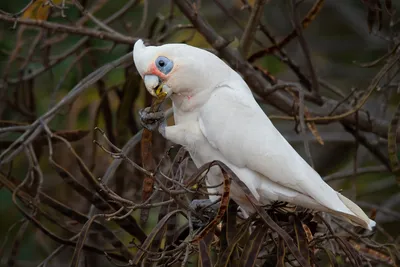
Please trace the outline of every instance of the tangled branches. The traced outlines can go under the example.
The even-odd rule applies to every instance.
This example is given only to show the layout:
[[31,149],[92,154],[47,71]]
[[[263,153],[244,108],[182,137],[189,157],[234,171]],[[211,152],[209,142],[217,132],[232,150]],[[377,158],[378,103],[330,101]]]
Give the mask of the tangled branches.
[[[397,224],[400,220],[398,184],[400,167],[397,144],[400,139],[398,102],[400,46],[395,2],[389,1],[360,1],[359,6],[333,1],[287,1],[283,5],[268,1],[166,1],[161,4],[150,1],[89,1],[33,0],[20,11],[0,3],[2,28],[0,94],[0,199],[4,204],[0,251],[0,264],[19,266],[27,256],[22,253],[36,249],[27,240],[32,237],[43,251],[29,259],[36,266],[185,266],[198,264],[202,266],[319,266],[326,264],[352,266],[398,265],[400,258]],[[149,44],[180,42],[206,47],[223,59],[243,76],[263,106],[275,121],[289,141],[302,143],[308,161],[331,182],[333,187],[346,189],[378,222],[377,233],[367,233],[322,214],[281,203],[262,208],[247,188],[224,163],[213,161],[197,169],[184,148],[170,144],[157,134],[141,130],[136,114],[139,109],[151,104],[150,96],[145,94],[140,78],[132,63],[132,46],[139,37]],[[349,39],[364,39],[363,47],[371,44],[382,56],[370,62],[348,65],[328,55],[346,47],[341,39],[333,45],[319,45],[318,22],[321,32],[335,27],[321,15],[326,10],[353,22],[339,24],[338,32],[365,24],[365,33],[353,33]],[[217,203],[208,201],[209,192],[204,180],[210,168],[219,168],[225,178],[222,187]],[[247,218],[229,197],[232,183],[239,187],[258,211]],[[221,16],[230,22],[229,27],[217,26]],[[353,51],[346,58],[363,58]],[[360,19],[357,15],[361,9],[366,15]],[[336,86],[327,81],[340,79]],[[283,9],[285,16],[275,17]],[[369,49],[365,61],[371,59]]]

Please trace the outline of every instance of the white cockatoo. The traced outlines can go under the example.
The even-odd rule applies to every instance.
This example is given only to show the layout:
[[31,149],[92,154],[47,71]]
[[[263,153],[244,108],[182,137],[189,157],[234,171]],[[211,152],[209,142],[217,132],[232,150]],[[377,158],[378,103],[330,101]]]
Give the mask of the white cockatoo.
[[[175,125],[171,126],[161,124],[158,129],[165,138],[186,148],[189,152],[195,164],[199,167],[214,160],[222,161],[244,182],[258,201],[263,204],[269,204],[274,201],[283,201],[311,209],[330,213],[344,218],[356,225],[371,229],[376,225],[357,205],[330,187],[312,167],[299,155],[274,126],[255,100],[251,91],[241,76],[215,55],[205,50],[183,44],[168,44],[160,46],[145,46],[141,39],[135,43],[133,54],[134,61],[138,71],[144,80],[145,85],[150,94],[156,97],[163,94],[172,99]],[[237,184],[232,183],[230,196],[247,212],[254,213],[254,208]],[[212,168],[208,175],[206,182],[208,186],[222,184],[222,174],[218,168]]]

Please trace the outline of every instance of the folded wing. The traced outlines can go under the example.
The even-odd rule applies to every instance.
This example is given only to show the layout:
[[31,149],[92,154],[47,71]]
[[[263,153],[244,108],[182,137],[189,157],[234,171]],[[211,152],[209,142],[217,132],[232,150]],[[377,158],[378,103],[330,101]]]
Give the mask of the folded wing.
[[338,193],[322,180],[319,174],[299,155],[274,126],[255,100],[253,96],[248,93],[248,88],[237,88],[246,85],[241,81],[230,83],[215,89],[200,113],[200,127],[204,135],[212,146],[220,151],[229,162],[241,168],[246,167],[261,174],[264,178],[308,196],[326,208],[340,214],[348,214],[351,220],[369,229],[371,221],[358,206]]

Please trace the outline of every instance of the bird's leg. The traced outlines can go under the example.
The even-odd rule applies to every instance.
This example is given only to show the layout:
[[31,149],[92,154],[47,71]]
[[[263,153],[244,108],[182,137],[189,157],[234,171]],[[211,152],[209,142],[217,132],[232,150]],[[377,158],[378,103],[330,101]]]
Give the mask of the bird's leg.
[[146,107],[146,108],[139,110],[139,113],[140,121],[143,127],[151,131],[153,131],[158,128],[159,131],[164,137],[165,133],[165,115],[163,111],[159,111],[155,112],[151,111],[151,107]]

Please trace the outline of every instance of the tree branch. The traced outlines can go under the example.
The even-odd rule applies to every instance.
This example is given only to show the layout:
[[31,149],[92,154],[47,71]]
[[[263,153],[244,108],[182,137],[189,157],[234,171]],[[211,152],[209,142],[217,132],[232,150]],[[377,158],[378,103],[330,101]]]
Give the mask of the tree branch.
[[88,28],[78,27],[74,26],[70,26],[57,23],[38,20],[27,19],[10,17],[10,16],[0,14],[0,20],[1,20],[13,23],[18,23],[35,27],[48,29],[59,32],[69,33],[77,35],[87,36],[96,38],[104,40],[112,41],[117,43],[133,45],[139,38],[134,38],[126,36],[118,35],[112,33],[95,30]]
[[240,43],[240,49],[243,56],[243,57],[247,57],[247,55],[249,51],[255,35],[261,16],[263,13],[263,8],[266,2],[266,0],[257,0],[254,5],[249,21],[242,36]]

